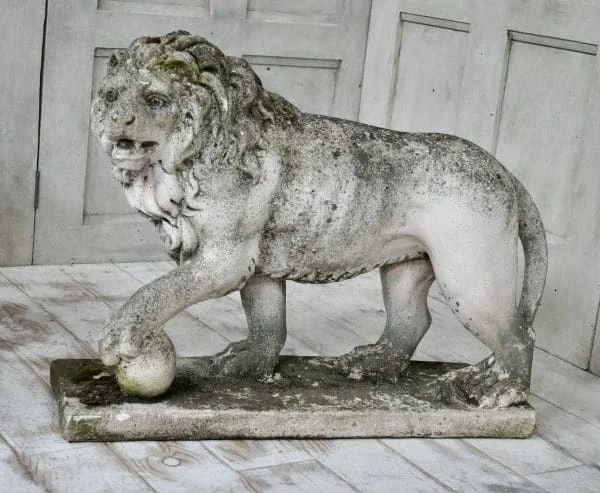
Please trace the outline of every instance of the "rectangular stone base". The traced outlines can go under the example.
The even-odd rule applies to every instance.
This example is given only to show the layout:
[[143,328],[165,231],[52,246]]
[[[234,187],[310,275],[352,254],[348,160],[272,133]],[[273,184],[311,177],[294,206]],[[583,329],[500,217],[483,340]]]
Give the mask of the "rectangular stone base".
[[254,380],[217,378],[208,376],[208,358],[179,358],[176,378],[167,394],[153,399],[141,399],[122,394],[111,369],[104,367],[99,360],[87,359],[55,360],[51,366],[51,383],[59,405],[59,419],[62,436],[69,441],[174,440],[234,438],[345,438],[368,437],[491,437],[518,438],[530,436],[535,426],[535,411],[528,405],[499,409],[481,409],[468,404],[432,402],[414,397],[419,394],[418,390],[441,374],[464,365],[447,363],[413,362],[406,377],[397,383],[362,381],[348,379],[334,370],[334,358],[282,356],[272,381],[261,383]]

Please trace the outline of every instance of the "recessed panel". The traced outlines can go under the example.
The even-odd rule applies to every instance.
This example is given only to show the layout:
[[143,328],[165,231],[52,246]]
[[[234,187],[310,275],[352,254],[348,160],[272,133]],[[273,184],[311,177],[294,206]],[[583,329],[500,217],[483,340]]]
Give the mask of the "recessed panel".
[[497,156],[529,189],[543,215],[546,229],[564,239],[568,234],[574,195],[578,192],[574,187],[583,144],[582,137],[586,116],[586,105],[593,80],[595,56],[589,54],[522,42],[514,41],[511,48],[498,137]]
[[264,87],[269,90],[279,94],[291,102],[304,112],[331,115],[340,61],[336,60],[317,60],[290,58],[252,56],[245,56],[261,79]]
[[308,23],[319,24],[342,24],[345,7],[345,0],[248,0],[247,19],[268,22]]
[[[392,100],[390,125],[393,129],[405,131],[454,133],[456,128],[469,33],[461,30],[402,20],[400,27],[399,57],[397,63],[396,81]],[[458,23],[448,24],[453,27]]]
[[188,17],[209,17],[209,0],[98,0],[98,10],[122,13],[139,13],[165,15]]
[[[130,207],[125,198],[120,185],[111,175],[111,165],[109,157],[104,151],[95,136],[90,130],[88,141],[88,150],[86,168],[86,174],[84,198],[84,224],[104,219],[108,220],[111,215],[118,215],[127,214],[135,216],[135,211]],[[103,49],[97,49],[94,57],[92,87],[92,98],[96,96],[106,70],[108,59],[113,50]],[[104,216],[103,219],[97,216]]]

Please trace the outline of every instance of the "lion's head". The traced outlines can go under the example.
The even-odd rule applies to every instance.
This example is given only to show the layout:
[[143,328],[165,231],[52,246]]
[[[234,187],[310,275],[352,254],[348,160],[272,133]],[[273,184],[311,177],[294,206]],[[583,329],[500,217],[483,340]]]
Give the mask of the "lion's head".
[[111,158],[114,176],[120,180],[129,203],[155,223],[170,255],[180,261],[191,256],[198,246],[198,238],[187,218],[198,211],[194,205],[201,190],[200,177],[218,167],[235,167],[254,181],[260,181],[260,161],[256,155],[266,130],[271,125],[294,125],[300,111],[279,96],[264,90],[260,80],[245,60],[227,56],[205,39],[185,32],[174,32],[161,37],[144,37],[136,39],[127,50],[120,50],[111,55],[103,83],[92,105],[92,129]]

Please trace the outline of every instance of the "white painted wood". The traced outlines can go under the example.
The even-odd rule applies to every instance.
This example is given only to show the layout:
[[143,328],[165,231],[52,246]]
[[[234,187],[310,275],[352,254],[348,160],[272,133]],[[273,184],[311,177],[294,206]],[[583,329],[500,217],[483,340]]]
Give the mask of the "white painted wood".
[[369,34],[360,117],[364,121],[403,130],[443,131],[468,138],[495,154],[529,189],[540,209],[548,234],[550,264],[546,290],[535,326],[539,346],[581,367],[600,372],[600,341],[591,355],[600,297],[600,231],[597,227],[600,196],[597,192],[600,175],[597,158],[600,153],[600,62],[600,4],[578,1],[549,2],[517,0],[453,0],[445,2],[406,0],[374,0]]
[[228,492],[249,491],[242,476],[238,472],[231,469],[217,457],[207,450],[202,442],[185,441],[187,442],[123,442],[114,444],[114,449],[118,450],[124,461],[132,470],[136,470],[153,489],[158,492],[176,492],[187,493],[195,491],[209,492],[218,491]]
[[154,14],[165,15],[174,15],[198,17],[208,17],[210,10],[210,0],[142,0],[138,1],[134,0],[98,0],[98,10],[110,12]]
[[468,439],[466,442],[518,473],[524,476],[579,466],[581,462],[555,447],[539,436],[533,436],[526,440],[508,439],[504,440],[490,439]]
[[362,440],[311,440],[209,441],[205,443],[210,450],[237,471],[272,468],[286,463],[307,461],[314,458],[341,478],[361,491],[391,491],[400,484],[408,491],[425,491],[430,492],[447,490],[398,455],[395,451],[384,445],[378,440],[360,439]]
[[532,381],[533,392],[538,396],[548,401],[596,426],[600,427],[600,380],[588,372],[583,371],[543,351],[539,351],[535,354]]
[[[423,132],[456,133],[456,128],[468,39],[469,24],[453,22],[450,28],[440,22],[434,27],[431,18],[413,15],[407,16],[400,14],[401,26],[399,36],[399,43],[401,47],[397,64],[396,84],[391,105],[390,128],[408,131]],[[435,118],[428,112],[423,108],[435,108],[436,112]]]
[[0,195],[2,206],[0,217],[0,265],[23,265],[31,263],[33,244],[35,175],[37,164],[38,123],[39,109],[39,93],[45,0],[4,0],[1,8],[0,25],[0,116]]
[[269,492],[299,492],[312,493],[316,491],[341,492],[355,492],[359,491],[316,460],[310,460],[301,462],[293,462],[270,467],[246,470],[241,473],[249,485],[254,491]]
[[307,440],[302,442],[304,448],[323,464],[362,492],[408,491],[413,492],[447,492],[448,488],[427,472],[419,469],[402,457],[393,449],[378,440],[368,440],[339,440],[317,441]]
[[206,37],[231,55],[248,57],[262,78],[265,86],[280,92],[305,111],[316,111],[356,120],[358,113],[370,1],[360,0],[329,0],[303,4],[301,9],[289,1],[206,0],[198,2],[187,0],[103,0],[99,2],[79,2],[75,5],[64,0],[50,0],[46,44],[46,64],[40,149],[41,184],[34,253],[34,263],[165,259],[166,255],[152,226],[132,211],[110,173],[110,163],[89,132],[89,109],[91,98],[99,83],[108,57],[113,49],[126,47],[136,35],[161,34],[180,28]]
[[276,21],[290,22],[324,24],[337,24],[339,17],[339,13],[343,11],[346,6],[344,0],[305,0],[301,3],[292,1],[280,0],[248,0],[248,18],[253,20],[255,19],[265,21],[278,22]]
[[340,60],[298,59],[293,58],[250,56],[245,57],[262,80],[267,89],[282,94],[291,102],[306,112],[312,113],[333,114],[338,72],[340,68]]
[[216,456],[234,470],[239,471],[250,469],[262,469],[292,462],[302,462],[310,460],[314,457],[304,448],[303,441],[297,440],[211,440],[203,442],[205,446]]
[[27,464],[24,462],[22,457],[12,449],[7,441],[0,435],[0,473],[2,478],[3,486],[7,491],[16,491],[25,493],[43,492],[47,490],[40,484],[36,484],[32,477],[33,476]]
[[383,440],[384,443],[395,450],[402,456],[420,469],[428,471],[430,475],[454,491],[469,492],[492,492],[500,490],[507,485],[519,492],[539,492],[543,491],[532,482],[484,454],[464,441],[452,439],[442,440],[432,440],[417,439],[413,440]]
[[584,493],[595,493],[600,490],[600,471],[594,468],[587,466],[580,466],[578,467],[532,475],[527,477],[534,483],[549,491],[574,491]]
[[535,407],[538,417],[536,425],[536,434],[557,448],[583,463],[598,468],[600,464],[600,449],[597,445],[600,439],[600,427],[596,424],[592,424],[562,409],[558,406],[538,397],[534,396],[530,400],[531,404]]
[[[597,375],[600,375],[600,330],[598,330],[599,325],[600,327],[598,313],[596,317],[595,328],[595,333],[591,358],[590,367],[590,371]],[[599,307],[599,313],[600,311],[600,305]]]

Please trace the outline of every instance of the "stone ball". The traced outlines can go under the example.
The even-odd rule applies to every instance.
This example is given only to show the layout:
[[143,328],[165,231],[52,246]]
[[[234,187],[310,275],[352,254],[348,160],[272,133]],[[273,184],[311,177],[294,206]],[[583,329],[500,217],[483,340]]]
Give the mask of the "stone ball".
[[176,353],[173,343],[165,333],[161,331],[146,342],[140,354],[133,358],[122,359],[117,366],[115,374],[117,381],[123,392],[140,397],[155,397],[167,391],[174,379],[176,371]]

